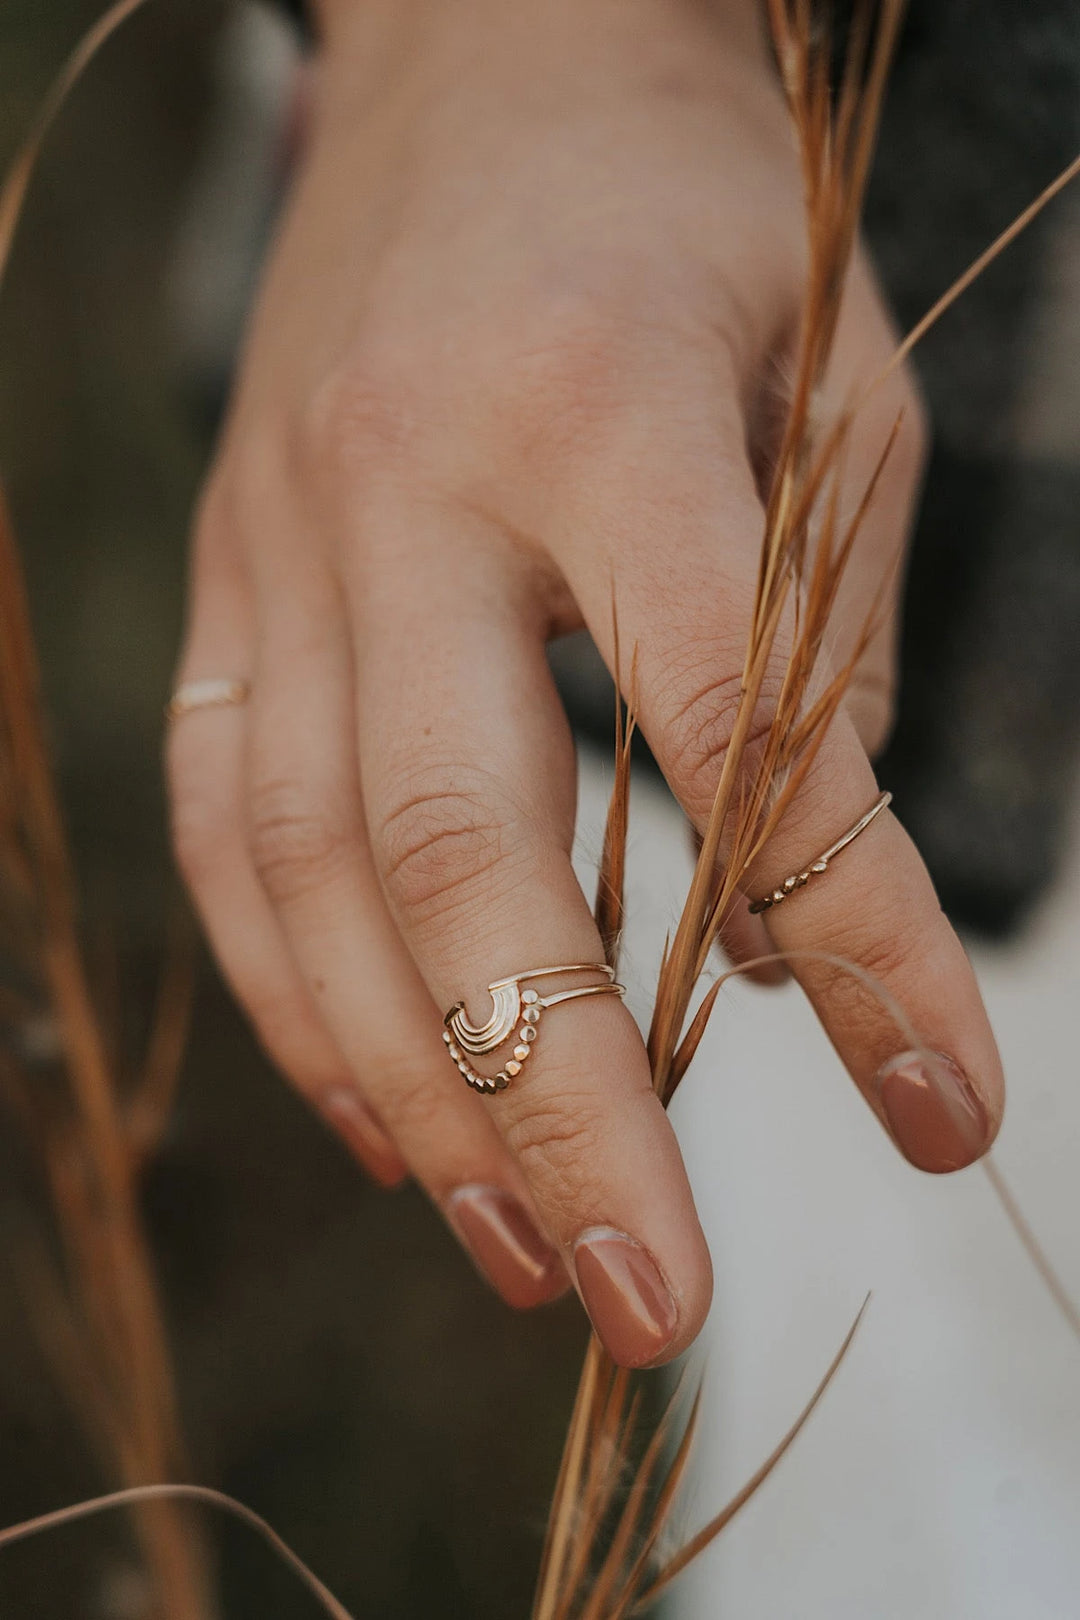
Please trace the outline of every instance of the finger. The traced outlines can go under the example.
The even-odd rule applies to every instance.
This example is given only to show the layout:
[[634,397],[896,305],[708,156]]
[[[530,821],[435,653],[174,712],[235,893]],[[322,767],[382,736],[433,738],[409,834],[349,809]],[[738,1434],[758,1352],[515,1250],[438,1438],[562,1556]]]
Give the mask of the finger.
[[[247,710],[239,707],[192,710],[171,722],[166,745],[173,840],[178,862],[226,980],[251,1019],[269,1055],[339,1133],[360,1163],[382,1186],[397,1186],[407,1174],[407,1166],[384,1128],[356,1091],[345,1061],[334,1044],[293,961],[254,870],[247,847],[243,785]],[[201,540],[194,577],[190,623],[176,683],[224,676],[248,678],[253,666],[253,621],[250,597],[242,568],[217,533],[212,548]]]
[[[872,974],[901,1003],[924,1043],[948,1057],[929,1072],[904,1057],[895,1020],[857,978],[793,957],[791,963],[850,1071],[906,1156],[922,1168],[944,1170],[968,1163],[989,1147],[1001,1116],[1003,1083],[996,1048],[968,961],[938,905],[925,868],[894,817],[885,816],[827,874],[777,909],[767,926],[781,948],[834,952]],[[642,727],[676,794],[700,830],[705,826],[736,710],[762,516],[746,460],[730,441],[710,458],[724,476],[707,478],[701,446],[685,445],[660,467],[643,445],[622,444],[617,482],[594,469],[592,500],[607,498],[607,509],[593,530],[617,536],[617,596],[623,641],[638,648],[638,710]],[[876,794],[873,772],[847,716],[840,717],[778,835],[746,883],[767,888],[823,851],[864,812]],[[602,650],[612,663],[609,574],[588,557],[568,579]],[[716,535],[745,537],[720,550]],[[581,526],[580,510],[564,518]]]
[[722,923],[720,931],[720,941],[726,954],[733,965],[738,966],[749,963],[754,963],[745,976],[765,986],[777,987],[787,983],[791,975],[785,963],[780,960],[763,961],[759,959],[775,955],[775,947],[766,925],[760,916],[751,914],[744,897],[739,896]]
[[[789,981],[790,973],[783,961],[777,959],[765,961],[759,959],[775,955],[772,941],[762,917],[750,913],[741,896],[724,917],[720,929],[720,943],[732,965],[754,964],[747,968],[746,977],[763,986],[778,987]],[[700,853],[703,842],[696,828],[690,827],[695,860]]]
[[[901,1152],[919,1169],[939,1174],[965,1167],[989,1149],[1000,1125],[1004,1103],[1004,1079],[997,1049],[968,957],[941,910],[924,864],[896,817],[887,810],[819,876],[766,913],[768,931],[778,950],[791,952],[792,971],[806,989],[841,1057]],[[752,893],[770,894],[790,873],[801,871],[864,813],[878,794],[872,771],[850,721],[840,716],[827,739],[807,786],[749,876]],[[900,1029],[891,1006],[878,995],[879,986],[904,1011],[908,1029]],[[855,963],[870,978],[855,976],[836,961]]]
[[[604,960],[597,930],[570,863],[574,804],[574,761],[571,739],[547,670],[537,589],[526,572],[519,579],[485,534],[429,532],[415,514],[382,513],[382,544],[392,544],[414,587],[405,599],[372,573],[354,582],[362,779],[373,853],[395,919],[439,1007],[465,999],[473,1016],[491,1012],[484,986],[528,967]],[[567,1258],[595,1327],[615,1359],[629,1365],[649,1364],[680,1351],[700,1329],[710,1294],[709,1260],[674,1135],[655,1094],[641,1037],[625,1008],[615,997],[597,996],[548,1011],[543,1036],[524,1071],[486,1107],[521,1165],[546,1225]]]
[[524,1308],[548,1301],[567,1288],[565,1267],[540,1228],[521,1175],[483,1108],[446,1065],[437,1010],[391,921],[370,861],[359,794],[350,652],[336,590],[327,577],[307,572],[270,585],[260,611],[259,647],[251,710],[247,789],[250,845],[258,875],[294,958],[363,1095],[380,1116],[405,1158],[489,1280],[512,1306]]
[[826,421],[861,401],[845,452],[845,487],[853,508],[876,474],[882,451],[894,430],[898,436],[883,468],[838,593],[831,651],[837,666],[851,656],[869,618],[875,622],[874,633],[859,660],[844,705],[867,754],[873,759],[883,748],[892,726],[898,669],[899,611],[903,580],[902,562],[920,490],[928,443],[924,412],[913,373],[906,367],[892,373],[885,384],[874,387],[896,347],[899,338],[866,258],[857,253],[852,264],[819,408]]

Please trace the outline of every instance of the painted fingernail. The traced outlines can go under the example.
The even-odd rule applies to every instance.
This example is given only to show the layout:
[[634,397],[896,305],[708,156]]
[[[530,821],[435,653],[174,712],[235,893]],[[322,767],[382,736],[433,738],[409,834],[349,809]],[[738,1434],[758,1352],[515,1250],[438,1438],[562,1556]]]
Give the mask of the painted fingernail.
[[445,1215],[481,1272],[508,1304],[517,1309],[527,1309],[552,1300],[566,1289],[568,1278],[557,1252],[541,1234],[521,1204],[509,1193],[494,1186],[468,1185],[457,1189],[445,1203]]
[[408,1176],[408,1167],[395,1146],[365,1102],[350,1088],[341,1085],[325,1093],[318,1099],[318,1105],[326,1121],[337,1133],[364,1168],[380,1185],[389,1190],[400,1185]]
[[887,1127],[904,1156],[918,1168],[931,1173],[944,1173],[965,1167],[981,1156],[990,1143],[991,1133],[987,1109],[964,1072],[945,1054],[908,1052],[888,1061],[879,1071],[874,1084]]
[[613,1359],[626,1367],[646,1366],[659,1358],[671,1343],[677,1324],[677,1312],[672,1294],[653,1258],[638,1241],[612,1228],[601,1227],[583,1233],[574,1248],[574,1261],[581,1295],[596,1332]]

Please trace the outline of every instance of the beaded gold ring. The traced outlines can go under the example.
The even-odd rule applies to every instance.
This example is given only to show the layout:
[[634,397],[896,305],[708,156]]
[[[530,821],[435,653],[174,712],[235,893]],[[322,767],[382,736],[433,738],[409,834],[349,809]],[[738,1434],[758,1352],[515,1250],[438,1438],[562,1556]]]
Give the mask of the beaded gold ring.
[[[485,1025],[472,1025],[461,1000],[445,1014],[443,1038],[450,1058],[470,1087],[488,1095],[506,1089],[519,1074],[529,1058],[538,1035],[542,1013],[558,1004],[601,994],[625,995],[625,987],[615,982],[614,970],[605,964],[584,963],[527,970],[496,981],[487,987],[494,1007]],[[561,990],[545,996],[532,988],[521,989],[523,982],[579,973],[600,974],[604,982]],[[511,1056],[493,1077],[477,1072],[469,1058],[492,1052],[515,1036],[517,1041]]]
[[751,914],[760,914],[782,903],[790,894],[803,887],[814,877],[824,873],[833,859],[867,829],[880,812],[891,802],[892,794],[887,791],[882,793],[868,811],[839,839],[805,869],[784,879],[782,883],[766,895],[751,901],[748,908]]

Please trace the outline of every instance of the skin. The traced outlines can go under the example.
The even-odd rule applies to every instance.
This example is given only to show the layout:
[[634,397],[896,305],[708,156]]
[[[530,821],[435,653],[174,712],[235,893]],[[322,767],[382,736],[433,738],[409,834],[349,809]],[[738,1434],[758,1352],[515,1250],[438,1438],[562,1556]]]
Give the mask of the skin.
[[[193,712],[174,726],[167,746],[177,853],[224,971],[274,1059],[324,1114],[362,1098],[367,1134],[342,1127],[355,1152],[387,1184],[411,1171],[452,1219],[457,1190],[478,1185],[508,1192],[550,1241],[574,1282],[576,1241],[598,1227],[629,1235],[654,1259],[674,1307],[659,1341],[622,1359],[666,1360],[693,1341],[710,1304],[710,1262],[674,1135],[652,1091],[643,1043],[627,1011],[613,998],[572,1003],[550,1016],[528,1074],[492,1102],[469,1093],[444,1056],[440,1011],[464,994],[474,1020],[486,1017],[486,983],[525,965],[601,959],[598,937],[570,864],[576,780],[571,737],[543,659],[546,639],[586,624],[610,665],[613,580],[624,648],[638,645],[640,722],[676,796],[697,828],[704,826],[733,716],[762,529],[761,488],[798,316],[804,247],[798,164],[754,5],[668,0],[384,0],[327,0],[310,139],[255,310],[231,413],[198,517],[181,680],[240,674],[253,682],[247,707]],[[864,966],[901,1003],[929,1048],[948,1054],[970,1084],[982,1125],[954,1159],[965,1163],[989,1146],[1003,1107],[1001,1067],[976,985],[915,848],[887,811],[823,878],[762,920],[734,919],[728,949],[741,958],[762,950],[831,952]],[[832,842],[877,796],[870,759],[890,727],[893,624],[880,632],[800,797],[746,889],[765,890]],[[925,432],[911,377],[897,373],[864,409],[847,473],[857,496],[899,411],[903,426],[837,608],[834,641],[842,656],[881,582],[897,575],[922,465]],[[904,1046],[893,1020],[857,980],[794,956],[792,965],[858,1087],[884,1119],[874,1077]],[[851,274],[825,407],[880,373],[896,339],[862,257]]]

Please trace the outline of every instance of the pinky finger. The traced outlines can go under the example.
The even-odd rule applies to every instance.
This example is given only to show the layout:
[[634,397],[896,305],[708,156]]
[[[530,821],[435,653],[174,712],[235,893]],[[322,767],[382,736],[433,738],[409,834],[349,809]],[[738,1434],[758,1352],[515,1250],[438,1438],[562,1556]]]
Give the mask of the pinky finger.
[[214,951],[232,991],[249,1016],[269,1056],[327,1122],[373,1179],[386,1188],[399,1186],[408,1174],[406,1163],[356,1087],[290,957],[278,925],[249,860],[239,810],[243,721],[238,710],[194,712],[174,722],[168,748],[173,807],[173,834],[177,858]]
[[[388,1133],[359,1092],[298,971],[252,865],[246,842],[242,788],[248,714],[242,707],[195,709],[172,719],[165,744],[174,847],[178,863],[227,982],[251,1020],[269,1056],[338,1135],[368,1174],[384,1188],[399,1186],[409,1169]],[[199,589],[190,640],[180,667],[179,683],[239,674],[250,669],[248,619],[242,582],[226,575],[213,590]]]

